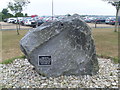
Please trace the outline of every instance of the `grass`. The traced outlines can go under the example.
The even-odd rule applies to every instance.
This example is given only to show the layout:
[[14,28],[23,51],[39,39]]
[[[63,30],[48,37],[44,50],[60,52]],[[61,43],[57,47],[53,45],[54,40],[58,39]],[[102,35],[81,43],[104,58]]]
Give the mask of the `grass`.
[[17,35],[16,31],[2,31],[2,59],[3,61],[7,59],[13,58],[19,56],[23,56],[23,54],[20,49],[19,44],[20,39],[26,34],[27,30],[21,30],[20,33],[20,35]]
[[94,28],[92,31],[92,32],[94,39],[96,47],[97,54],[99,57],[108,58],[112,59],[115,63],[118,63],[118,59],[119,61],[118,56],[118,32],[114,32],[114,28]]
[[20,59],[25,59],[26,58],[24,54],[23,56],[19,56],[5,60],[4,59],[1,63],[0,61],[0,64],[9,64],[13,62],[14,60],[19,58]]
[[98,55],[97,53],[97,57],[102,58],[111,59],[113,62],[114,63],[116,64],[119,63],[119,58],[118,57],[114,57],[103,55]]
[[[99,57],[108,58],[112,58],[115,62],[116,64],[118,61],[118,33],[114,32],[113,28],[94,28],[92,31],[92,35],[93,35],[96,47],[97,54]],[[23,53],[21,51],[19,47],[19,42],[22,37],[26,34],[27,30],[21,30],[20,33],[20,35],[18,35],[17,36],[16,31],[0,31],[1,32],[2,32],[2,58],[3,61],[1,63],[7,64],[12,62],[12,61],[17,58],[21,58],[23,57],[24,59]],[[19,56],[21,57],[18,57]]]

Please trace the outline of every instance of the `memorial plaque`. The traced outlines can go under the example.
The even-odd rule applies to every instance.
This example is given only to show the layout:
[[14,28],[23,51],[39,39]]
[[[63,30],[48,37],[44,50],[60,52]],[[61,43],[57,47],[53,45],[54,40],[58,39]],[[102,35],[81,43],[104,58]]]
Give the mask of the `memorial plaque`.
[[40,56],[39,54],[38,59],[38,65],[51,65],[51,56]]

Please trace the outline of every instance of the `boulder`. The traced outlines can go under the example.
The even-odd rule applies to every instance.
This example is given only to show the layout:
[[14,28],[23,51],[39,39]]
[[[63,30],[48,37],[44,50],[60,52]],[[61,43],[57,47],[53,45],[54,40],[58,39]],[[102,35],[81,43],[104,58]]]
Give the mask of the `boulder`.
[[71,17],[65,18],[65,19],[60,21],[50,22],[45,23],[38,27],[29,31],[21,40],[20,43],[20,47],[22,51],[26,56],[28,60],[35,68],[35,69],[38,73],[47,77],[54,77],[62,75],[92,75],[97,74],[98,70],[99,70],[98,61],[96,56],[96,52],[95,48],[94,41],[91,34],[91,28],[83,21],[73,16],[69,16]]

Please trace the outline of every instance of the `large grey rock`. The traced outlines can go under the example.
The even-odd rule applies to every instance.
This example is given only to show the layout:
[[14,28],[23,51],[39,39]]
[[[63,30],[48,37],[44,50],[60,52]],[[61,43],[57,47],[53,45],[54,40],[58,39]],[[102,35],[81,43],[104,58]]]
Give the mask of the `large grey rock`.
[[[20,42],[20,46],[22,51],[27,57],[29,61],[35,68],[37,72],[48,77],[52,76],[69,75],[92,75],[96,74],[99,68],[97,59],[96,54],[94,42],[91,35],[91,29],[86,23],[79,19],[72,16],[63,20],[54,22],[45,23],[39,27],[31,30],[22,38]],[[51,56],[51,65],[40,65],[38,64],[39,60],[38,56]]]

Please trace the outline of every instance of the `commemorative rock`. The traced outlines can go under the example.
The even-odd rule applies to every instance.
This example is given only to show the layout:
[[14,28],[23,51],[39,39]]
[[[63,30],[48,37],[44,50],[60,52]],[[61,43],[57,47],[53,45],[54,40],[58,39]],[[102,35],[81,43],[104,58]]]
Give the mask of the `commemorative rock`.
[[86,23],[79,19],[73,16],[72,16],[60,21],[50,22],[42,24],[41,26],[31,30],[22,38],[20,42],[20,46],[22,51],[26,56],[29,62],[34,66],[36,71],[40,74],[48,77],[53,76],[53,77],[63,75],[92,75],[97,74],[97,73],[99,69],[95,48],[94,41],[91,34],[91,29]]

